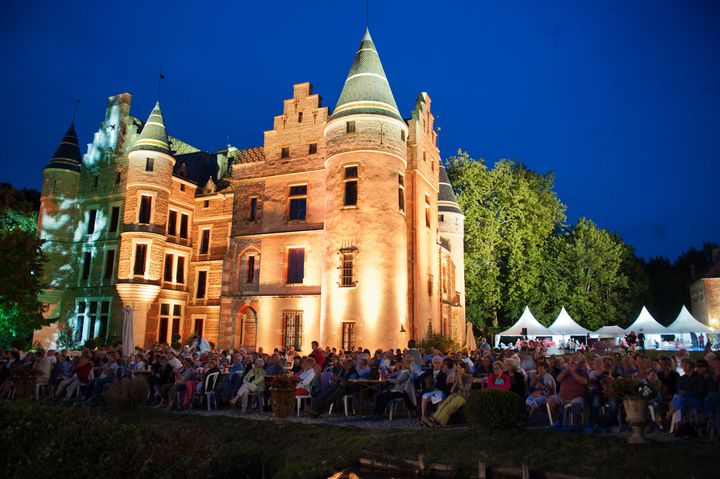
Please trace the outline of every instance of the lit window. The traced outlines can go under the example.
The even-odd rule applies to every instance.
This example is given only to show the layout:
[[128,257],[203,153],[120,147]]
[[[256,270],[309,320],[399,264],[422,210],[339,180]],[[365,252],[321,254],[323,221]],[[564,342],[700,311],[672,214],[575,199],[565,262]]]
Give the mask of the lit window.
[[358,167],[354,165],[352,166],[346,166],[344,169],[344,206],[356,206],[358,197]]
[[146,172],[150,172],[154,171],[154,160],[155,159],[147,157],[146,160],[145,170]]
[[342,287],[352,287],[356,286],[354,279],[354,255],[357,249],[353,248],[344,248],[340,250],[340,257],[341,263],[340,268],[341,272],[340,285]]
[[355,333],[354,329],[355,323],[353,322],[342,322],[342,349],[347,352],[352,351],[355,347]]
[[309,146],[309,154],[316,154],[317,152],[317,144],[315,143],[311,143]]
[[352,133],[356,131],[356,125],[355,121],[347,121],[346,124],[346,133]]
[[307,185],[290,186],[289,197],[289,220],[305,221],[306,217],[307,195]]
[[285,350],[289,350],[292,346],[296,351],[301,349],[302,339],[302,311],[283,311],[283,346]]
[[287,284],[298,284],[303,282],[304,278],[304,248],[292,248],[288,250]]
[[404,184],[404,176],[400,173],[398,173],[398,202],[399,210],[404,212],[405,210]]
[[283,147],[281,150],[281,158],[288,158],[289,156],[289,147]]

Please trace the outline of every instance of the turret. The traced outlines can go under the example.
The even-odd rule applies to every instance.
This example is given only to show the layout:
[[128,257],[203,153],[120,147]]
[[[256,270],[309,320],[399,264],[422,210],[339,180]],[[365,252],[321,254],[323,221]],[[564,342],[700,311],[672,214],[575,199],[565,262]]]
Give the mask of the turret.
[[341,344],[350,327],[346,323],[351,323],[356,345],[367,347],[394,347],[407,341],[406,327],[408,296],[407,257],[407,232],[404,208],[403,184],[406,166],[406,149],[407,127],[399,113],[392,92],[370,33],[366,30],[334,111],[324,129],[327,151],[325,164],[327,196],[325,206],[326,251],[324,262],[321,337],[325,344]]
[[158,101],[143,127],[138,138],[128,154],[128,166],[125,196],[126,200],[121,237],[120,258],[124,259],[118,266],[117,290],[125,305],[134,308],[134,344],[142,346],[152,342],[155,328],[147,326],[147,311],[159,293],[165,255],[166,229],[168,214],[168,204],[172,183],[172,177],[175,161],[170,149],[162,113]]
[[465,301],[464,280],[464,214],[457,201],[446,170],[444,166],[440,161],[439,173],[438,216],[438,225],[440,237],[448,241],[455,276],[454,281],[455,291],[449,293],[459,293],[458,301],[463,315],[462,319],[464,324]]

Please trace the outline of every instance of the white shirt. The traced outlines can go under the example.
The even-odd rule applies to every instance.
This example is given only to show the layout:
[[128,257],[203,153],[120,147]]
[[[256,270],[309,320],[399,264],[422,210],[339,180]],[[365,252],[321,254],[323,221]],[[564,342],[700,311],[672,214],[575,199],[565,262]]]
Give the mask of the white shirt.
[[303,370],[299,375],[300,380],[297,386],[298,390],[300,388],[310,390],[311,384],[315,377],[315,372],[313,368],[308,370]]

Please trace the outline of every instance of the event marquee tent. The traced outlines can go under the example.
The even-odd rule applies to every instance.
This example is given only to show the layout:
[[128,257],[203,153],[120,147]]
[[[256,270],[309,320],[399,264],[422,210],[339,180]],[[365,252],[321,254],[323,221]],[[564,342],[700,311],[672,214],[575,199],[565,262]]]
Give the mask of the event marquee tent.
[[547,328],[556,335],[565,336],[584,336],[592,332],[577,324],[571,317],[563,306],[556,320]]
[[671,333],[712,333],[716,331],[714,329],[700,322],[694,318],[683,304],[682,308],[677,317],[667,328]]
[[622,328],[613,324],[608,326],[603,326],[593,333],[591,333],[591,336],[597,336],[601,338],[613,338],[622,337],[626,335],[626,331]]
[[498,337],[503,336],[521,336],[523,328],[527,328],[527,336],[552,336],[552,332],[537,321],[527,306],[526,307],[523,313],[517,322],[513,326],[499,334]]
[[629,332],[634,331],[637,335],[642,331],[645,335],[654,334],[658,335],[665,334],[673,334],[673,333],[656,321],[651,315],[644,305],[642,309],[635,321],[629,326],[625,330]]

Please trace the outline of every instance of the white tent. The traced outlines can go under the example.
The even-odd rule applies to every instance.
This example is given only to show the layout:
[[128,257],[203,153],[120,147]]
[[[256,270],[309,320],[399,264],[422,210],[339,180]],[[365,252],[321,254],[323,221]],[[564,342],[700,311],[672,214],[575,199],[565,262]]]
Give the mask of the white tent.
[[499,334],[498,337],[503,336],[522,336],[522,328],[527,328],[527,336],[552,336],[552,332],[537,321],[527,306],[517,322],[513,326]]
[[623,337],[626,335],[626,331],[622,328],[615,325],[609,326],[603,326],[593,333],[590,334],[593,336],[597,336],[601,338],[612,338]]
[[571,317],[563,306],[558,316],[554,322],[548,327],[555,335],[568,336],[570,335],[577,336],[590,334],[592,332],[577,324]]
[[674,322],[670,324],[667,328],[671,333],[711,333],[715,332],[714,329],[700,322],[694,318],[684,305]]
[[629,332],[634,331],[636,335],[642,331],[645,335],[654,334],[658,335],[663,334],[673,334],[673,333],[656,321],[644,306],[636,320],[629,326],[625,330]]

